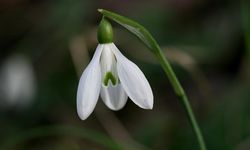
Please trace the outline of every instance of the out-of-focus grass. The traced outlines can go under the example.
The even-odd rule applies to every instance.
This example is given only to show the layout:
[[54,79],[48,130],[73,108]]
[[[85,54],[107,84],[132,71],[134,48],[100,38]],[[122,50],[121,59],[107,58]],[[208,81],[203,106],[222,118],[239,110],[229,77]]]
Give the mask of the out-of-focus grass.
[[26,131],[22,131],[21,133],[17,133],[9,137],[7,137],[0,148],[1,150],[12,149],[18,145],[28,142],[29,140],[33,140],[37,138],[47,137],[52,136],[63,136],[65,135],[70,136],[74,136],[82,138],[84,138],[100,145],[108,149],[118,150],[122,150],[124,148],[109,138],[95,131],[94,131],[87,129],[71,126],[64,126],[60,125],[58,126],[51,126],[36,128]]

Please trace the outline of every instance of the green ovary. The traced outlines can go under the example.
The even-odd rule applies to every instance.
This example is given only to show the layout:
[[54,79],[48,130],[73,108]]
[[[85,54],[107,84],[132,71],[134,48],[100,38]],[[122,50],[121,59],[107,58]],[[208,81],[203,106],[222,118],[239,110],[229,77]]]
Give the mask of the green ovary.
[[112,73],[113,72],[107,72],[104,77],[104,80],[103,81],[105,86],[107,86],[109,81],[110,79],[112,83],[114,85],[116,85],[117,80],[116,79]]

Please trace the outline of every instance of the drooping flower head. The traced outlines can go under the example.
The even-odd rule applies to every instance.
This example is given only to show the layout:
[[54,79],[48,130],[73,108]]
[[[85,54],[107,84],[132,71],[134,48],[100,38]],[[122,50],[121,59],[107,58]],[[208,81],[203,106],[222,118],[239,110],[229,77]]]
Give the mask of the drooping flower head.
[[80,79],[78,87],[77,96],[77,111],[80,118],[84,121],[93,111],[95,107],[100,94],[103,101],[110,109],[114,110],[118,110],[124,107],[127,101],[128,97],[137,105],[142,108],[147,109],[153,109],[153,94],[150,86],[145,76],[139,68],[132,62],[125,57],[113,43],[113,33],[111,24],[104,18],[103,18],[99,26],[98,31],[98,45],[91,61],[84,71]]

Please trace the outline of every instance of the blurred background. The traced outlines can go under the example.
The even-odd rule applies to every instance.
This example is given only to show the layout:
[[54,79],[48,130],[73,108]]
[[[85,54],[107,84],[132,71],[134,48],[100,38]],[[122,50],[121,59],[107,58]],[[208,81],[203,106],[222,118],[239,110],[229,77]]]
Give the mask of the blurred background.
[[84,122],[79,119],[76,112],[76,94],[79,77],[91,58],[97,45],[96,34],[96,28],[101,18],[96,8],[104,8],[121,14],[137,21],[147,28],[158,41],[186,91],[204,135],[209,150],[250,150],[250,144],[250,2],[246,0],[239,1],[229,0],[206,0],[202,1],[192,0],[154,0],[122,1],[106,0],[102,1],[86,0],[58,0],[54,1],[44,0],[0,0],[0,125],[0,150],[86,150],[120,149],[139,150],[199,150],[197,142],[181,103],[172,88],[162,69],[155,58],[139,40],[119,25],[113,22],[115,37],[115,43],[124,55],[135,62],[145,74],[152,87],[155,99],[154,109],[150,111],[141,109],[130,100],[122,110],[115,112],[108,109],[100,99],[93,114]]

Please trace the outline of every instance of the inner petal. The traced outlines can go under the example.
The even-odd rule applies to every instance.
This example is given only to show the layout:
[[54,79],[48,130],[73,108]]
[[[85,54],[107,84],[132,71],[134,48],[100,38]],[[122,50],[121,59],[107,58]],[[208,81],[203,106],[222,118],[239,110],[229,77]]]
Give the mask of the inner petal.
[[117,61],[116,60],[115,56],[112,51],[110,45],[111,44],[105,44],[105,45],[102,52],[101,56],[100,61],[102,76],[102,81],[105,86],[107,86],[110,80],[113,85],[117,85],[118,81],[118,76],[116,66]]
[[127,101],[127,96],[124,90],[121,85],[122,84],[118,84],[114,86],[111,83],[111,81],[109,81],[107,86],[103,85],[102,84],[101,91],[101,97],[103,101],[110,109],[114,110],[118,110],[122,108],[123,108]]

